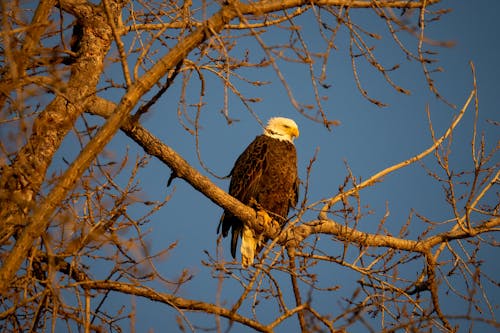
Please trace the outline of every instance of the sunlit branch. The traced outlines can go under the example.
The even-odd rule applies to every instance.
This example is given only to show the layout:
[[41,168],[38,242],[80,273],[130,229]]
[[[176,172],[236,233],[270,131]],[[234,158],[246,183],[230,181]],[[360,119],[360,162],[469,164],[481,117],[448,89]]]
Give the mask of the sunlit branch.
[[[122,125],[122,130],[135,141],[149,154],[156,157],[167,165],[172,171],[176,178],[183,179],[206,196],[215,203],[225,209],[230,211],[236,216],[256,229],[262,229],[257,218],[255,211],[251,208],[243,204],[228,194],[217,186],[207,177],[201,174],[176,152],[153,135],[138,123],[136,123],[129,117]],[[106,117],[111,116],[115,104],[97,97],[87,110],[91,113]],[[276,222],[273,229],[277,234],[279,229],[278,223]]]

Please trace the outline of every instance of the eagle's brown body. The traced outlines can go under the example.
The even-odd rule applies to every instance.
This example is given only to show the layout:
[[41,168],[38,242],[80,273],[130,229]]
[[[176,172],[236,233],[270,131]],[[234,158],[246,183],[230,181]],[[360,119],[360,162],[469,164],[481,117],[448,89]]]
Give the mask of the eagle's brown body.
[[[289,209],[297,204],[298,192],[297,159],[295,147],[291,140],[282,140],[265,134],[257,136],[254,140],[237,159],[231,173],[231,180],[228,192],[243,203],[249,205],[256,203],[255,208],[265,210],[271,218],[275,219],[283,226],[286,222]],[[243,223],[229,212],[225,211],[218,226],[222,228],[222,235],[226,237],[232,228],[231,253],[234,258],[238,241],[243,229]],[[298,128],[293,133],[298,136]]]

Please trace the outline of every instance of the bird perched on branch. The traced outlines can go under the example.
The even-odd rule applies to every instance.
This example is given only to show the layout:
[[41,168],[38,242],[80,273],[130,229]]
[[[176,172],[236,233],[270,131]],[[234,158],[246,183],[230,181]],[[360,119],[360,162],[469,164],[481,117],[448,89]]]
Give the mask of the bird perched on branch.
[[[286,224],[289,208],[297,204],[298,192],[297,157],[293,140],[300,135],[297,124],[291,119],[280,117],[270,118],[262,135],[257,136],[237,159],[230,174],[231,178],[229,189],[229,193],[237,199],[278,222],[282,228]],[[241,235],[242,241],[240,249],[242,256],[242,267],[246,268],[253,263],[255,254],[259,251],[267,240],[258,235],[230,212],[226,210],[221,217],[217,232],[222,231],[222,235],[226,237],[230,229],[232,233],[231,242],[231,254],[235,259],[238,239]]]

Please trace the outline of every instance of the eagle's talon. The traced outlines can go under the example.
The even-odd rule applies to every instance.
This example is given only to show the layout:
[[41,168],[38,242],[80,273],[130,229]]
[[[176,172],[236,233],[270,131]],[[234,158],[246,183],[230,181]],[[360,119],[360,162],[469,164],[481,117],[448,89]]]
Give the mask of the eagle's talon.
[[262,229],[262,230],[266,230],[271,225],[272,219],[269,215],[265,210],[258,210],[256,213],[256,218],[259,225]]

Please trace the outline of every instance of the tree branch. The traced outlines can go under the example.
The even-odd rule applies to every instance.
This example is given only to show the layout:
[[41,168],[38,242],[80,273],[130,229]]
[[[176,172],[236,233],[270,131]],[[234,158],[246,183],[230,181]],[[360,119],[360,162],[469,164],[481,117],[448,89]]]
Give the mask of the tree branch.
[[443,141],[449,137],[462,118],[469,105],[476,93],[476,89],[473,89],[461,110],[444,134],[427,149],[419,154],[406,160],[382,170],[360,184],[344,192],[340,193],[331,199],[325,204],[320,213],[320,219],[324,220],[328,219],[327,214],[330,208],[336,203],[358,192],[364,188],[372,185],[387,175],[395,171],[410,165],[422,159],[437,149],[443,142]]
[[121,292],[122,293],[143,297],[153,301],[157,301],[178,309],[191,311],[208,313],[221,316],[240,323],[261,332],[272,332],[272,330],[259,322],[240,315],[217,305],[196,300],[191,300],[171,295],[172,294],[161,293],[151,288],[121,282],[111,281],[87,281],[76,284],[79,286],[86,289],[104,290]]
[[[207,177],[194,168],[174,150],[152,134],[138,123],[129,115],[121,126],[122,131],[144,149],[146,153],[157,158],[168,166],[177,177],[183,179],[217,205],[230,212],[246,223],[252,228],[258,230],[263,228],[259,223],[255,211],[230,195],[225,191],[216,185]],[[87,112],[107,118],[114,112],[115,104],[99,97],[95,97],[94,102],[89,104]],[[279,225],[275,220],[270,229],[274,234],[278,234],[280,229]]]

